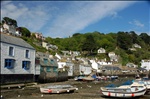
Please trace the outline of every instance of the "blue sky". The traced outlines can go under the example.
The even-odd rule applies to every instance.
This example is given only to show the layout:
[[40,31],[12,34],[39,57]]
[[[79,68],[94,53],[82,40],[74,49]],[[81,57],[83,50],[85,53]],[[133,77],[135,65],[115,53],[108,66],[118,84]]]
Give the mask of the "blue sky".
[[46,37],[50,36],[51,37],[55,38],[56,37],[68,37],[75,33],[84,33],[98,31],[102,33],[108,33],[112,32],[116,33],[119,31],[134,31],[138,34],[142,33],[146,33],[150,35],[150,3],[147,1],[2,1],[1,4],[1,21],[3,17],[9,17],[16,20],[18,22],[18,26],[20,27],[24,27],[28,28],[31,32],[36,32],[41,33]]

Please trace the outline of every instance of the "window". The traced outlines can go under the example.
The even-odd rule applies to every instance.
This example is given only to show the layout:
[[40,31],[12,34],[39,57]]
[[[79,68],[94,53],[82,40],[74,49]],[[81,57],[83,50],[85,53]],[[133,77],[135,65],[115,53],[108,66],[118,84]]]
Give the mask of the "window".
[[47,67],[46,70],[48,72],[50,72],[50,67]]
[[54,67],[53,70],[55,72],[57,72],[57,67]]
[[45,59],[44,57],[44,64],[48,64],[48,59]]
[[52,64],[54,64],[54,60],[51,59],[50,62]]
[[40,71],[43,72],[44,70],[43,66],[42,68],[41,66]]
[[39,59],[35,59],[35,64],[40,64],[40,60]]
[[25,55],[26,58],[29,58],[29,50],[26,50]]
[[9,47],[9,56],[14,56],[14,48],[13,47]]
[[14,68],[14,64],[15,60],[13,59],[5,59],[5,68],[10,69]]
[[30,61],[22,61],[22,68],[26,70],[29,70],[30,66]]

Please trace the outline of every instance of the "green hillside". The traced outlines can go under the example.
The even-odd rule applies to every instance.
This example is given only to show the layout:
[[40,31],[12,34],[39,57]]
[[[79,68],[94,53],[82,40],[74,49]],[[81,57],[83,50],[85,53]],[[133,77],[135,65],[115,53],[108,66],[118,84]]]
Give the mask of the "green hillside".
[[[150,36],[145,33],[140,33],[142,34],[138,35],[133,31],[129,32],[122,32],[105,34],[97,32],[87,33],[83,34],[79,33],[75,33],[72,37],[64,38],[56,38],[46,37],[45,43],[46,42],[58,46],[58,50],[47,50],[41,46],[42,42],[43,41],[39,40],[32,36],[30,37],[22,37],[23,39],[33,46],[36,50],[37,51],[44,52],[48,52],[53,55],[55,55],[56,52],[60,54],[62,50],[73,51],[80,51],[82,57],[95,58],[99,59],[103,59],[106,58],[108,62],[109,60],[108,53],[110,52],[114,52],[120,57],[119,61],[122,65],[126,65],[129,61],[130,62],[137,64],[139,66],[142,59],[150,59]],[[104,54],[97,54],[97,50],[102,47],[106,50],[106,53]],[[141,46],[141,48],[134,48],[133,45],[133,44],[137,44]],[[132,48],[136,49],[134,51],[128,49]]]
[[[150,59],[150,37],[149,35],[145,33],[140,33],[142,34],[138,35],[133,31],[129,32],[123,32],[119,31],[118,33],[114,33],[104,34],[96,31],[94,32],[82,34],[80,33],[74,33],[72,37],[64,38],[54,38],[48,37],[47,36],[46,41],[50,43],[58,46],[59,50],[63,50],[80,51],[82,54],[82,56],[91,57],[96,57],[99,59],[105,58],[108,59],[108,53],[113,51],[114,52],[118,55],[120,56],[120,62],[124,65],[129,62],[132,62],[139,65],[141,60],[144,59]],[[97,50],[102,47],[106,49],[107,54],[103,54],[101,55],[97,54]],[[133,44],[137,44],[141,46],[141,48],[136,48],[135,47],[136,51],[132,51],[128,49],[133,47]],[[88,53],[83,53],[83,52],[87,52]]]
[[[31,34],[31,33],[27,28],[23,27],[19,27],[19,28],[21,31],[23,37],[21,38],[23,39],[33,46],[36,50],[37,51],[44,52],[48,52],[51,54],[55,55],[56,51],[57,53],[61,53],[62,50],[73,51],[80,51],[82,57],[86,57],[93,58],[102,59],[106,58],[109,61],[108,53],[111,52],[115,52],[120,58],[119,62],[123,65],[124,65],[129,62],[135,63],[136,64],[140,66],[140,61],[143,59],[150,59],[150,36],[146,33],[142,33],[139,35],[134,32],[135,31],[125,32],[120,31],[117,33],[110,33],[106,34],[96,31],[88,33],[76,33],[71,36],[73,37],[61,38],[56,38],[46,37],[45,43],[46,42],[55,45],[58,47],[58,50],[48,50],[42,47],[42,41],[38,39],[35,38],[35,35]],[[11,23],[12,25],[17,26],[17,21],[13,19],[6,17],[4,17],[0,25],[2,26],[5,22],[7,23]],[[106,50],[106,54],[97,54],[97,50],[100,48],[104,48]],[[140,46],[142,48],[133,47],[133,44],[136,44]]]

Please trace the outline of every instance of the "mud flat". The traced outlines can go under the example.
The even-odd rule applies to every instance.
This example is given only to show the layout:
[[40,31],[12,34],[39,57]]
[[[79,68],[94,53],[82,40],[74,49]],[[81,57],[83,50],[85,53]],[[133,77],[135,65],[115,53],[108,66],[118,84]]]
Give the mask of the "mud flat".
[[[129,80],[129,78],[124,78],[122,79],[121,79],[113,81],[101,81],[87,82],[79,81],[75,81],[72,79],[67,80],[69,81],[61,82],[52,83],[40,84],[34,85],[21,88],[3,89],[1,89],[1,99],[109,99],[111,98],[102,97],[101,93],[100,92],[100,87],[105,86],[109,84],[118,84],[118,85],[125,81]],[[79,90],[76,91],[72,93],[53,94],[42,94],[40,91],[39,87],[45,85],[50,85],[52,84],[70,84],[77,87]],[[144,95],[144,96],[137,98],[140,99],[150,99],[150,95]]]

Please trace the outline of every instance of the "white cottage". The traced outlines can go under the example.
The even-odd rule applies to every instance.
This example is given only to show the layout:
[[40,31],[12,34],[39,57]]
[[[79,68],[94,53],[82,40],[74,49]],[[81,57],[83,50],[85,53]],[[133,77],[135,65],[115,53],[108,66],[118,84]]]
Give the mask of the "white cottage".
[[12,36],[1,33],[1,37],[0,41],[1,45],[1,83],[15,83],[28,82],[32,82],[34,80],[35,68],[35,50],[32,46],[27,43],[22,39],[17,37]]
[[141,63],[141,67],[147,69],[145,70],[150,70],[150,60],[142,60]]
[[100,53],[106,53],[106,50],[103,48],[99,48],[97,52]]
[[9,33],[13,35],[16,35],[16,26],[9,24],[4,23],[3,26],[4,30],[8,30]]

